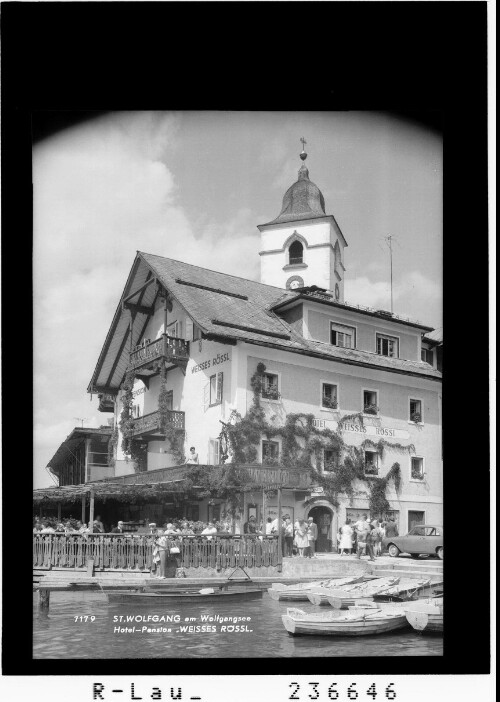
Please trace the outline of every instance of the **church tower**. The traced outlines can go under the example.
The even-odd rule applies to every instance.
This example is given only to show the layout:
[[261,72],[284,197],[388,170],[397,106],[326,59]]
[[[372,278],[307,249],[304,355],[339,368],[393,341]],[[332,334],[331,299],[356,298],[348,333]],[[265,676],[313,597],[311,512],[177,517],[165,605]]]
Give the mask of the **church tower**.
[[[305,164],[307,155],[303,148],[300,157],[303,162],[298,172],[298,180],[285,192],[281,212],[277,218],[265,224],[257,225],[261,235],[261,283],[291,289],[315,285],[333,292],[336,300],[344,302],[344,249],[347,243],[334,217],[326,214],[324,198],[320,190],[309,178],[309,172]],[[305,140],[301,139],[304,146]]]

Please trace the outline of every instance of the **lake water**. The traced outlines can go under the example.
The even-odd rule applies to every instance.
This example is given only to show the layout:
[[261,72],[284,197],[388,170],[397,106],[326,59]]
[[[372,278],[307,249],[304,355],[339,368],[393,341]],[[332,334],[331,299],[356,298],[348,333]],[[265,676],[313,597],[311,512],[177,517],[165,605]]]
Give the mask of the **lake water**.
[[[309,602],[290,603],[273,601],[265,591],[262,599],[232,604],[218,603],[161,606],[148,604],[134,605],[121,603],[109,604],[104,593],[51,592],[49,614],[38,614],[38,593],[33,594],[33,657],[37,659],[65,658],[70,659],[100,658],[117,659],[135,658],[264,657],[335,657],[360,656],[443,656],[443,640],[441,635],[420,635],[411,628],[377,636],[357,637],[339,637],[317,636],[292,637],[284,629],[281,618],[288,606],[295,606],[306,611],[320,611]],[[217,626],[217,633],[195,633],[178,631],[180,627],[203,625],[202,616],[217,616],[250,617],[252,621],[238,622],[237,626],[246,626],[251,632],[233,633],[220,633],[220,627],[231,622],[205,622],[210,626]],[[181,623],[144,621],[128,623],[120,622],[119,617],[133,616],[145,618],[149,615],[177,615],[181,617]],[[143,632],[141,627],[158,628],[171,628],[171,632]],[[114,633],[114,627],[135,627],[134,633]],[[75,617],[86,617],[95,616],[94,622],[75,621]],[[184,622],[185,617],[196,618],[196,621]]]

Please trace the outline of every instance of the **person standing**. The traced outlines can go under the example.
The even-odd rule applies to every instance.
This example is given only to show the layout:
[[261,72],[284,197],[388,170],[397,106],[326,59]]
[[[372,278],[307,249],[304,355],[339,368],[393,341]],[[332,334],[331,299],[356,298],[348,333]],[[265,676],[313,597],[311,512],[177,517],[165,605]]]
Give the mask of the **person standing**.
[[347,551],[347,555],[351,555],[353,545],[352,544],[352,538],[353,530],[350,524],[348,519],[345,524],[341,527],[340,532],[341,537],[339,547],[341,557],[344,555],[344,551]]
[[376,530],[374,526],[370,523],[370,530],[366,537],[366,547],[369,557],[370,561],[375,561],[375,557],[374,552],[377,536]]
[[191,447],[190,448],[190,453],[186,462],[188,464],[199,464],[199,459],[198,455],[194,446],[193,446]]
[[124,532],[124,522],[120,520],[115,528],[113,528],[111,533],[119,534],[123,534]]
[[268,517],[267,520],[265,528],[265,532],[266,536],[270,536],[272,533],[272,521],[271,517]]
[[315,543],[317,539],[318,533],[318,529],[316,524],[312,516],[308,517],[307,533],[309,545],[308,546],[308,552],[307,554],[309,558],[316,557],[315,550]]
[[357,539],[357,558],[360,559],[361,555],[366,555],[367,539],[368,534],[370,530],[370,526],[365,518],[360,520],[355,524],[355,528]]
[[256,534],[257,531],[256,520],[255,516],[250,516],[248,522],[244,522],[243,530],[244,534]]
[[304,520],[299,520],[299,525],[295,535],[295,542],[298,550],[298,554],[300,557],[304,556],[304,550],[309,547],[309,542],[307,534],[307,528]]
[[293,535],[294,531],[292,523],[290,517],[286,517],[285,522],[285,533],[284,537],[285,545],[285,556],[290,557],[293,555]]
[[397,526],[393,518],[391,517],[387,523],[385,527],[385,537],[387,538],[396,537],[399,535]]

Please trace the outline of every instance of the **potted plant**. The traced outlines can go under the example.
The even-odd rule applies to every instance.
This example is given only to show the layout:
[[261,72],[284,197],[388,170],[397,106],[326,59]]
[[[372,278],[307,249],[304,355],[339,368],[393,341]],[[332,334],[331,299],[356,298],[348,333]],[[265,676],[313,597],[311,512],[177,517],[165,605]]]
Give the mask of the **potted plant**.
[[420,423],[421,421],[421,414],[418,412],[413,412],[410,418],[412,422],[416,423]]
[[262,395],[263,398],[268,399],[276,400],[280,398],[280,394],[276,385],[270,385],[268,386],[263,388]]
[[377,415],[379,410],[378,406],[371,404],[365,405],[363,413],[373,415]]
[[331,409],[337,409],[338,407],[338,403],[336,399],[337,398],[331,398],[323,395],[322,402],[323,407]]

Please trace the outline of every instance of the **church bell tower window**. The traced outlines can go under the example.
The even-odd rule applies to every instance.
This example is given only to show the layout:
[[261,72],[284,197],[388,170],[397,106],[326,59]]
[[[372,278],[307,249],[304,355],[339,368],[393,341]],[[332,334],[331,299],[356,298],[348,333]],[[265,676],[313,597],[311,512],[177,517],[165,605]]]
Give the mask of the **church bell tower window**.
[[294,241],[289,248],[289,265],[302,264],[303,262],[303,244],[299,241]]

